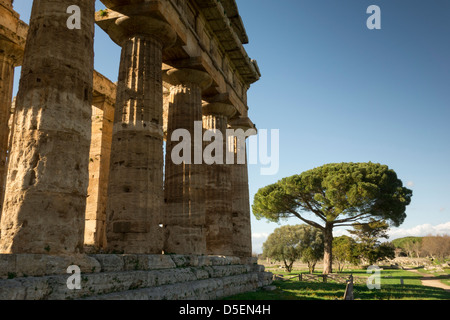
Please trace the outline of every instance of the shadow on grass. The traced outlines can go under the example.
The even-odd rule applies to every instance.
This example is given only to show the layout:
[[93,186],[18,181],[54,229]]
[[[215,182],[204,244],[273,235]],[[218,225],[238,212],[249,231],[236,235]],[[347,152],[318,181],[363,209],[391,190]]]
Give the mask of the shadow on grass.
[[[303,282],[292,280],[287,281],[274,281],[273,284],[277,289],[273,291],[268,291],[260,290],[255,292],[242,294],[227,298],[226,300],[342,300],[346,289],[346,285],[337,283],[325,283]],[[421,286],[422,285],[404,285],[382,284],[381,290],[369,290],[366,285],[358,285],[354,284],[354,297],[358,300],[450,300],[450,294],[441,289]]]
[[331,300],[342,299],[345,292],[345,285],[334,283],[321,283],[305,282],[293,281],[287,280],[289,281],[275,281],[272,283],[277,289],[273,291],[269,291],[259,290],[255,292],[246,293],[227,298],[225,300]]
[[289,281],[278,283],[277,287],[286,292],[289,292],[293,298],[300,300],[341,300],[345,293],[346,284],[331,283],[311,282]]
[[[386,269],[381,272],[381,290],[369,290],[366,284],[354,284],[354,295],[355,299],[364,300],[450,300],[450,293],[442,289],[438,288],[429,287],[421,285],[421,281],[426,275],[400,269]],[[274,281],[273,284],[277,289],[273,291],[267,291],[261,290],[232,297],[227,299],[234,300],[338,300],[342,300],[345,292],[346,287],[346,283],[338,283],[331,281],[327,283],[320,282],[298,281],[298,277],[286,281],[300,272],[279,272],[285,276],[285,280]],[[352,275],[359,278],[366,278],[372,275],[361,269],[360,269],[358,270],[346,270],[338,274],[343,275]],[[316,275],[321,275],[317,271]],[[437,277],[432,279],[440,279]]]
[[355,285],[355,299],[368,300],[396,300],[400,299],[405,300],[450,300],[450,293],[438,288],[427,287],[420,285],[397,285],[387,284],[381,286],[381,290],[368,290],[367,286]]

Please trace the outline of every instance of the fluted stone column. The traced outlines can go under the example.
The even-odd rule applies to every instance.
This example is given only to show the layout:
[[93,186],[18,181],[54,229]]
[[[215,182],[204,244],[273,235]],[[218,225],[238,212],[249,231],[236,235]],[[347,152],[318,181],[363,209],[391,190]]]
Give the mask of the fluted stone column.
[[206,171],[205,190],[205,210],[207,230],[206,235],[207,254],[212,255],[224,255],[231,256],[234,254],[232,245],[233,241],[232,204],[231,165],[226,164],[226,150],[227,152],[226,133],[228,119],[236,113],[235,107],[231,105],[223,103],[208,103],[203,106],[203,129],[221,132],[223,137],[223,164],[219,164],[203,165]]
[[114,114],[114,103],[110,98],[103,96],[94,99],[92,110],[92,129],[89,170],[90,177],[89,182],[86,210],[85,238],[84,242],[85,246],[97,249],[99,248],[106,249],[106,209],[107,195],[109,176],[111,148]]
[[163,251],[163,231],[161,227],[163,195],[163,124],[162,48],[172,45],[176,39],[176,35],[168,25],[158,20],[142,16],[122,17],[117,19],[110,30],[116,38],[121,35],[122,50],[119,73],[111,153],[107,208],[107,246],[109,250],[128,253],[157,254]]
[[[165,230],[165,252],[181,254],[206,254],[205,221],[205,204],[204,167],[201,163],[195,164],[195,153],[202,154],[202,90],[210,86],[212,81],[210,76],[206,72],[190,69],[172,69],[165,73],[164,80],[171,85],[169,102],[165,176],[165,188],[164,192],[165,202],[165,211],[163,223]],[[178,129],[186,129],[191,139],[189,149],[191,159],[180,164],[175,164],[172,158],[172,152],[175,146],[179,145],[183,141],[172,141],[172,133]],[[195,146],[195,127],[197,121],[197,132],[200,136]]]
[[248,168],[246,146],[245,140],[249,135],[256,134],[256,130],[251,122],[248,118],[241,118],[234,121],[230,122],[230,128],[236,131],[237,135],[232,137],[233,141],[234,163],[231,167],[232,203],[233,242],[233,255],[240,257],[252,257],[252,251],[251,218],[249,193],[248,174]]
[[23,48],[20,46],[10,41],[6,40],[0,39],[0,209],[3,199],[6,175],[6,164],[8,147],[9,131],[9,121],[11,113],[11,106],[13,90],[14,74],[14,68],[20,64],[21,64],[23,57]]
[[[91,127],[91,108],[93,71],[94,1],[76,0],[34,0],[22,69],[22,75],[16,103],[16,111],[11,153],[9,161],[5,197],[1,223],[2,233],[0,244],[0,253],[32,253],[69,254],[83,251],[84,219],[88,181],[88,169]],[[66,22],[70,16],[66,11],[70,5],[77,5],[81,11],[81,29],[69,30]]]

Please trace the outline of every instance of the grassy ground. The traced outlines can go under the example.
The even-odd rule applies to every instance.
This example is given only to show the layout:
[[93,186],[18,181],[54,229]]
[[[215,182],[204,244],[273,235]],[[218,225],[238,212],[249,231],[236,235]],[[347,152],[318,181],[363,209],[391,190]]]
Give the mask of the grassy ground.
[[[450,300],[450,293],[441,289],[422,286],[420,278],[423,276],[417,273],[396,269],[381,271],[381,290],[369,290],[366,285],[354,284],[354,298],[357,300]],[[284,281],[274,281],[273,284],[277,289],[273,291],[267,291],[261,290],[254,292],[234,296],[227,299],[231,300],[337,300],[341,300],[344,296],[346,285],[337,283],[301,282],[295,279]],[[352,273],[354,277],[366,277],[371,276],[364,270],[346,270],[343,274],[348,274]],[[403,279],[404,286],[401,285],[401,279]],[[283,272],[275,272],[278,274],[283,274]],[[288,273],[284,273],[287,277]]]
[[440,276],[441,278],[441,282],[445,284],[450,286],[450,269],[446,269],[446,274],[444,276]]

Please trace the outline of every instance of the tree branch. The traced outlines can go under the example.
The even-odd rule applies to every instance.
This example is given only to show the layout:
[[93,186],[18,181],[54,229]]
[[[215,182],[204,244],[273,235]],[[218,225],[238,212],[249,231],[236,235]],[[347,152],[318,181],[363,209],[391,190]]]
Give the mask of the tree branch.
[[[350,226],[352,227],[356,225],[362,226],[363,225],[368,225],[368,222],[365,223],[361,222],[355,222],[351,224],[341,224],[337,225],[340,227],[345,226]],[[380,220],[375,220],[370,222],[375,222],[375,223],[383,221],[382,217]],[[361,216],[360,214],[359,216]],[[348,220],[347,218],[346,220]]]
[[347,226],[352,227],[356,224],[340,224],[336,226],[341,227],[346,227]]
[[350,222],[351,221],[355,221],[359,219],[364,217],[365,215],[370,216],[370,214],[366,213],[361,213],[361,214],[351,217],[348,218],[335,221],[335,224],[342,223]]
[[317,216],[325,222],[327,222],[326,218],[320,210],[316,209],[314,209],[308,201],[303,198],[305,197],[301,197],[301,200],[305,203],[307,208]]
[[292,213],[295,216],[304,222],[321,230],[325,230],[325,228],[317,223],[310,220],[304,218],[297,212],[291,209],[288,209],[288,211]]

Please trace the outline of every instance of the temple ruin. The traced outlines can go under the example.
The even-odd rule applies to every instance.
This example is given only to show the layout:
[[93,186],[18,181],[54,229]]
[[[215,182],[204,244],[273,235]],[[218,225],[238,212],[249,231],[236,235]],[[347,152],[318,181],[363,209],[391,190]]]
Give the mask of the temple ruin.
[[[202,124],[201,131],[221,132],[225,138],[227,129],[256,129],[249,117],[247,90],[261,77],[257,62],[249,58],[244,48],[248,40],[235,0],[101,0],[107,9],[95,13],[95,1],[75,0],[34,0],[29,26],[23,22],[13,8],[13,0],[0,0],[0,180],[2,201],[0,239],[0,299],[213,299],[262,287],[270,283],[271,276],[252,257],[250,211],[247,164],[206,163],[193,160],[199,146],[191,145],[192,162],[174,163],[171,156],[177,143],[171,139],[173,133],[182,128],[194,137],[196,124]],[[94,69],[94,22],[122,49],[117,83],[113,83]],[[72,290],[66,286],[69,265],[79,266],[84,277],[81,290]],[[67,28],[68,7],[74,5],[80,9],[80,29]],[[19,90],[12,106],[14,69],[22,65]],[[235,144],[224,143],[223,155],[242,152],[236,137],[231,137]]]

